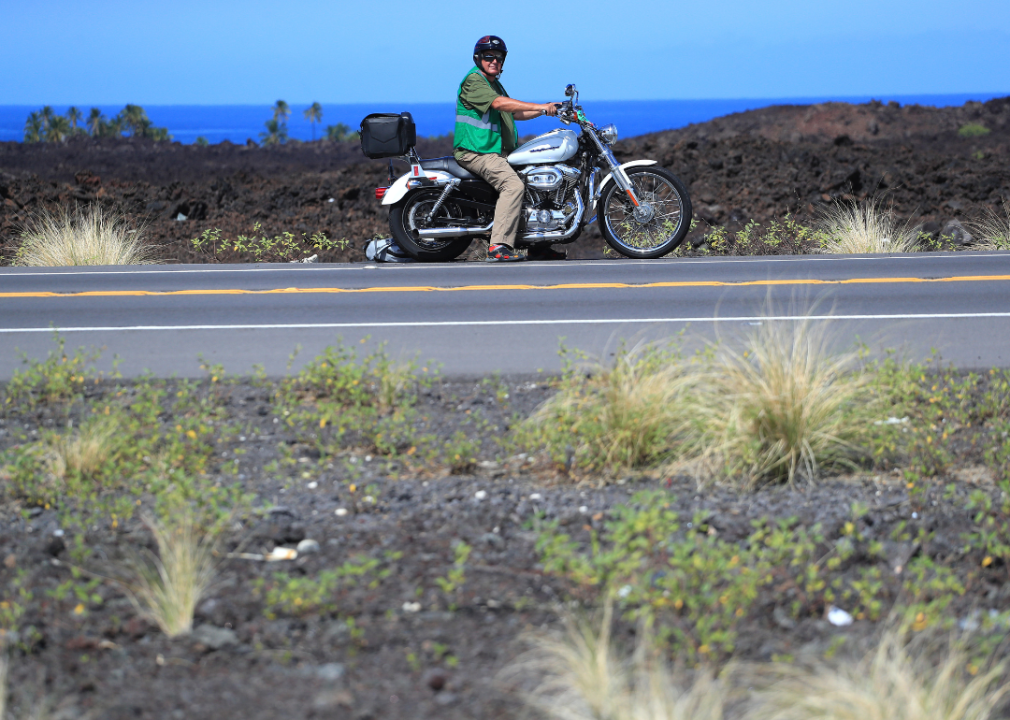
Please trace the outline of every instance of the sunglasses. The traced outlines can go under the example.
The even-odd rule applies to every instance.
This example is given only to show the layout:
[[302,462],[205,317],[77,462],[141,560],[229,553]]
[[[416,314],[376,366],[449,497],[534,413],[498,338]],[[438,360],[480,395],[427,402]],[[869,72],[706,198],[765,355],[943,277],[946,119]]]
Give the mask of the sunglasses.
[[495,62],[502,63],[504,59],[502,55],[495,53],[486,53],[481,55],[481,57],[484,61],[491,62]]

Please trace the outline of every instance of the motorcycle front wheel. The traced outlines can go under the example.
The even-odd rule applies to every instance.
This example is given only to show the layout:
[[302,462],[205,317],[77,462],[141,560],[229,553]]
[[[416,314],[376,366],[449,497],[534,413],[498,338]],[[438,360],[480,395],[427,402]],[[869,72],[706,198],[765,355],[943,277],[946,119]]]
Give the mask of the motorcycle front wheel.
[[[415,260],[435,262],[452,260],[467,250],[472,240],[470,237],[437,239],[421,238],[417,231],[429,227],[445,227],[444,223],[427,222],[427,216],[441,195],[441,191],[432,189],[414,192],[391,207],[389,218],[390,230],[397,243]],[[439,209],[435,218],[459,219],[459,224],[466,224],[459,206],[448,200]]]
[[610,247],[627,257],[643,259],[657,258],[668,254],[681,244],[689,231],[692,214],[691,202],[685,186],[675,175],[658,166],[644,166],[626,170],[640,204],[648,206],[644,213],[641,207],[636,218],[636,209],[628,195],[613,181],[608,184],[601,198],[598,221],[602,235]]

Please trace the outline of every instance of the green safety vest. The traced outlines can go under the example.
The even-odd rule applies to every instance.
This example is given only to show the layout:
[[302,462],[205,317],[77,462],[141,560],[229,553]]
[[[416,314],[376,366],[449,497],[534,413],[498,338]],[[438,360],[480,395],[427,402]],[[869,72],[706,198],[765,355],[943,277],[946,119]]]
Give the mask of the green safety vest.
[[[457,95],[456,120],[454,134],[454,148],[468,150],[479,154],[502,153],[501,114],[498,110],[491,108],[483,115],[479,115],[476,110],[465,108],[461,99],[463,85],[471,74],[478,74],[494,89],[481,71],[475,65],[461,81]],[[518,146],[518,137],[513,126],[513,147]],[[503,96],[508,97],[500,83]]]

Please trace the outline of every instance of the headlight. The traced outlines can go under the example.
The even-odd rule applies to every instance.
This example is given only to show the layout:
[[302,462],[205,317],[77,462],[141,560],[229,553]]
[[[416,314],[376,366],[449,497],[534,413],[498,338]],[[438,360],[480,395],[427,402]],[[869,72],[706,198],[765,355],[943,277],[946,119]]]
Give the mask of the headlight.
[[611,144],[618,139],[618,130],[614,124],[608,124],[600,129],[598,132],[600,138],[604,143]]

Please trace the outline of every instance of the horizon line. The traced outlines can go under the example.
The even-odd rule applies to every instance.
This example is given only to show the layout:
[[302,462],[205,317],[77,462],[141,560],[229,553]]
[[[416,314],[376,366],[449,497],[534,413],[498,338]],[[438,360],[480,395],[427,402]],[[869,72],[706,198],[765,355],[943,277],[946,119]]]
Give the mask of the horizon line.
[[[882,100],[891,98],[984,96],[989,100],[1010,97],[1010,91],[988,92],[965,91],[957,92],[883,93],[873,93],[838,95],[813,95],[717,97],[667,98],[593,98],[588,102],[703,102],[736,101],[808,101],[812,100],[845,102],[849,100]],[[143,103],[149,107],[271,107],[277,101],[261,102],[238,102],[220,103],[198,102],[159,102]],[[394,103],[435,105],[452,104],[452,100],[435,101],[431,100],[361,100],[357,101],[334,102],[328,101],[288,102],[289,106],[300,105],[310,106],[313,102],[318,102],[322,105],[350,105],[389,104]],[[49,106],[75,106],[79,107],[116,106],[121,102],[76,103],[58,102],[49,102],[39,103],[1,103],[0,107],[13,108],[29,108]],[[122,104],[142,104],[125,100]]]

